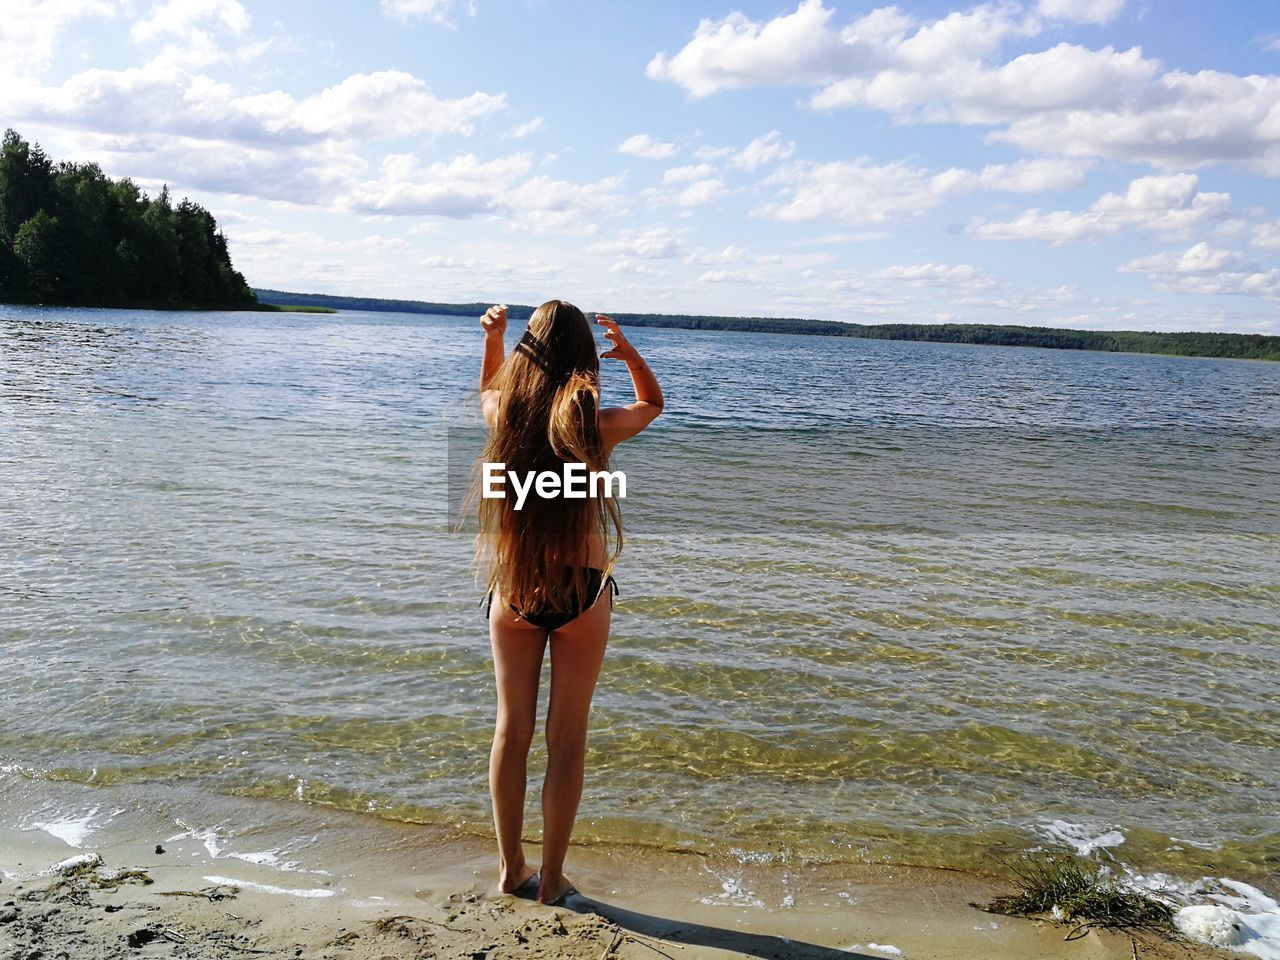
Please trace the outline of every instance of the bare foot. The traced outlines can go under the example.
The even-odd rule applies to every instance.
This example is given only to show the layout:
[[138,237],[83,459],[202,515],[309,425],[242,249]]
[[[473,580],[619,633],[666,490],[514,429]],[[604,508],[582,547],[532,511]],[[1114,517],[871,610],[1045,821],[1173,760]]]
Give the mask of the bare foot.
[[548,905],[562,905],[563,899],[567,894],[577,892],[572,883],[565,876],[555,877],[544,876],[542,878],[536,900],[539,904]]
[[502,893],[512,894],[535,876],[536,871],[526,863],[518,870],[508,874],[504,874],[500,877],[499,888]]

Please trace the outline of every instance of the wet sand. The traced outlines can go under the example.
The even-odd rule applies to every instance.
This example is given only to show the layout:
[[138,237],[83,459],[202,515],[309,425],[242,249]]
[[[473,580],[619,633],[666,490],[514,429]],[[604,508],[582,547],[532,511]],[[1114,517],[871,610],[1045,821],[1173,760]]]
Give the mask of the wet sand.
[[176,788],[141,798],[118,790],[67,784],[27,784],[25,792],[57,793],[61,810],[79,798],[87,814],[48,822],[32,811],[24,828],[0,828],[0,959],[99,960],[148,957],[397,960],[412,958],[702,958],[737,957],[800,958],[899,957],[939,960],[1055,960],[1061,958],[1181,958],[1240,957],[1202,945],[1094,930],[1067,942],[1068,925],[988,914],[970,905],[1010,891],[1005,881],[967,873],[881,864],[744,863],[700,854],[606,845],[572,848],[569,874],[583,894],[561,909],[498,894],[491,842],[438,827],[403,824],[308,805],[202,796]]

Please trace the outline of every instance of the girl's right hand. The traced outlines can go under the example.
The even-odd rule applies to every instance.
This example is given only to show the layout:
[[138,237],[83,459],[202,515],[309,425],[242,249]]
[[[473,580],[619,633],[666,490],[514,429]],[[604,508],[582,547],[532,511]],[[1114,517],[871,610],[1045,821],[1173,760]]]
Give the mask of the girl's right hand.
[[494,305],[488,309],[481,319],[481,325],[486,335],[503,336],[505,332],[507,321],[507,307],[503,305]]

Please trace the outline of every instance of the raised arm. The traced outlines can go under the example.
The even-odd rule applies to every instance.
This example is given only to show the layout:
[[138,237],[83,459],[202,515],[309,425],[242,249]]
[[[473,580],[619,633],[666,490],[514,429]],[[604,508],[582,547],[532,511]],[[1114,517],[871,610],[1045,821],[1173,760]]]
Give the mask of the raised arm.
[[486,421],[491,428],[496,421],[498,391],[492,388],[492,383],[505,358],[504,338],[507,321],[507,309],[505,305],[496,305],[489,308],[481,319],[481,325],[485,334],[485,341],[480,378],[481,405]]
[[607,446],[611,447],[637,434],[647,426],[661,413],[664,403],[662,391],[653,371],[621,331],[615,320],[596,314],[596,322],[605,327],[605,336],[612,344],[612,348],[602,354],[603,358],[619,359],[625,362],[632,379],[636,400],[622,407],[608,408],[600,412],[601,435]]

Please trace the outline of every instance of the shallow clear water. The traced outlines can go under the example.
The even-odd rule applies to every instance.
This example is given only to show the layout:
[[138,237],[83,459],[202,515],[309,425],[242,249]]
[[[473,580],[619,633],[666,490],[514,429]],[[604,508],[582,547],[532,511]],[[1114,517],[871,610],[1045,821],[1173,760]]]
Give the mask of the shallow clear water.
[[[984,864],[993,849],[1037,843],[1071,824],[1092,835],[1121,827],[1133,859],[1176,866],[1184,856],[1245,878],[1274,871],[1280,859],[1274,800],[1280,792],[1280,364],[671,330],[634,330],[668,397],[667,413],[618,455],[629,480],[620,598],[595,708],[579,837],[843,859],[893,858],[955,866]],[[493,698],[486,632],[465,535],[451,532],[446,466],[465,466],[465,429],[475,427],[479,334],[473,319],[354,313],[328,316],[0,308],[0,653],[3,663],[0,777],[151,786],[179,781],[217,793],[317,801],[382,816],[489,830],[485,777]],[[621,367],[606,367],[608,393],[620,400]]]

